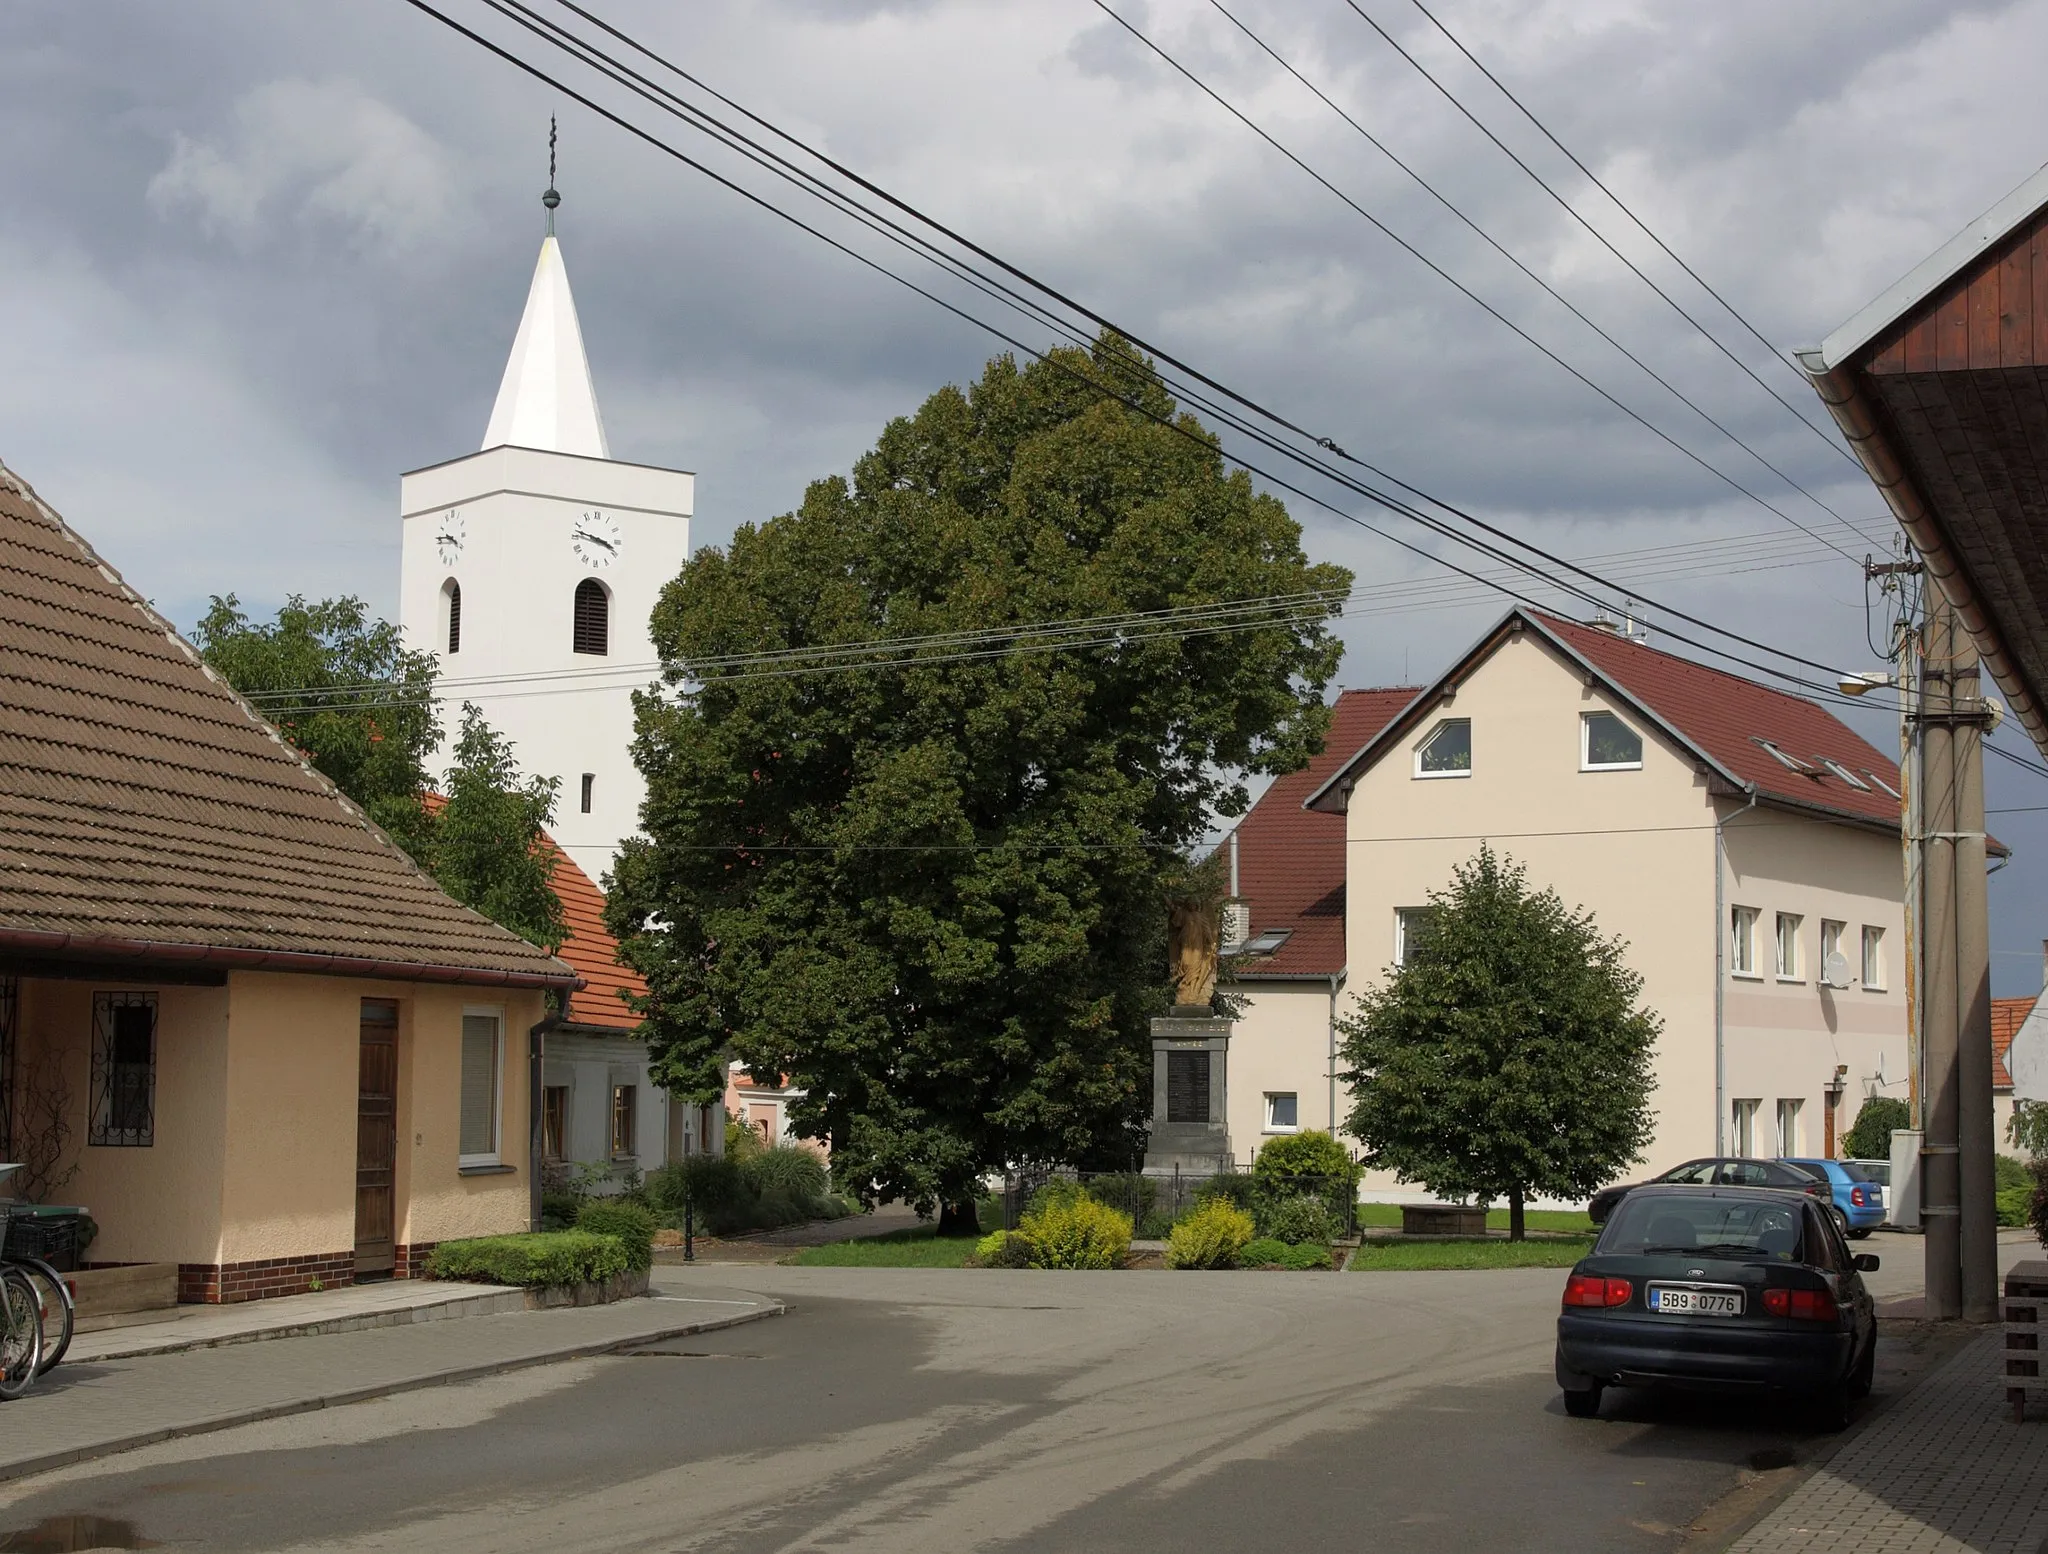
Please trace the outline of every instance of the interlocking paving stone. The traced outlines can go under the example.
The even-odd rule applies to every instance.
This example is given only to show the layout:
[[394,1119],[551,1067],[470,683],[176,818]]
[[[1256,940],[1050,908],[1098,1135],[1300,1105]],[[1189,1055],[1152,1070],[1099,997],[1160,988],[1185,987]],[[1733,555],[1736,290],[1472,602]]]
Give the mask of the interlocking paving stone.
[[1789,1551],[1883,1550],[1911,1554],[2041,1554],[2048,1546],[2048,1425],[2036,1417],[2015,1425],[2005,1400],[2002,1333],[1994,1329],[1973,1341],[1850,1440],[1836,1455],[1733,1546],[1729,1554],[1785,1554]]

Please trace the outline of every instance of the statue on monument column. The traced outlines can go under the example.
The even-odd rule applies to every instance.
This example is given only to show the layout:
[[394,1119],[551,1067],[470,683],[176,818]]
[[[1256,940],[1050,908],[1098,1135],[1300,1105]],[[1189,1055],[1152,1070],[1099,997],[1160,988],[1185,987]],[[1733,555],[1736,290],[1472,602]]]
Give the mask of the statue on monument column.
[[1169,974],[1175,987],[1175,1009],[1196,1008],[1208,1011],[1215,991],[1219,963],[1220,915],[1217,903],[1203,900],[1178,900],[1169,907]]

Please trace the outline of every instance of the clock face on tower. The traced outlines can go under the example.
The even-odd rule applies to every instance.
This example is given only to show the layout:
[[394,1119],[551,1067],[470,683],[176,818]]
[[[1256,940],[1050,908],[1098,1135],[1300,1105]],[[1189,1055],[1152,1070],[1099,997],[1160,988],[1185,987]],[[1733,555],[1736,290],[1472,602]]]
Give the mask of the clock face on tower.
[[619,558],[622,548],[622,535],[617,521],[600,511],[590,510],[579,513],[571,523],[572,548],[579,559],[588,567],[601,570]]
[[465,533],[464,520],[459,510],[449,509],[436,522],[436,543],[439,556],[444,565],[453,566],[459,561],[463,548]]

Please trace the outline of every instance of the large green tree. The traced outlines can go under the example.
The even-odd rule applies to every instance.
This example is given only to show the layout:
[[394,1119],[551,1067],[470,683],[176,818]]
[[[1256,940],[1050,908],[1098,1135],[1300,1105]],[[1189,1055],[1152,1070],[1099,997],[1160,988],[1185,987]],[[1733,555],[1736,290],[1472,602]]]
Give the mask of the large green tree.
[[1652,1135],[1650,1053],[1662,1022],[1637,1004],[1642,978],[1626,964],[1624,941],[1602,936],[1588,913],[1567,908],[1553,890],[1532,891],[1523,867],[1484,848],[1431,895],[1428,918],[1409,936],[1406,958],[1339,1028],[1355,1102],[1346,1127],[1366,1145],[1366,1162],[1442,1193],[1507,1199],[1511,1239],[1523,1238],[1525,1200],[1532,1195],[1585,1198],[1636,1160]]
[[[867,1198],[899,1197],[952,1218],[987,1169],[1020,1159],[1125,1164],[1140,1146],[1151,1093],[1147,1018],[1166,1007],[1165,894],[1213,816],[1245,809],[1244,773],[1295,769],[1318,750],[1329,717],[1320,696],[1340,653],[1322,622],[1341,608],[1350,574],[1305,560],[1298,527],[1278,501],[1256,492],[1128,345],[1111,337],[1025,367],[999,357],[969,390],[947,387],[887,428],[852,476],[814,482],[797,512],[739,530],[729,548],[699,550],[652,617],[669,691],[640,698],[636,759],[648,781],[644,840],[628,843],[613,874],[612,923],[651,990],[642,1007],[660,1084],[703,1100],[720,1092],[727,1053],[803,1088],[791,1118],[800,1131],[830,1139],[837,1171]],[[1133,621],[1075,631],[1066,646],[985,637],[884,648],[892,640],[1008,630],[1283,596],[1297,601],[1254,629],[1199,633]],[[836,663],[720,659],[857,647]]]
[[433,653],[406,650],[396,627],[373,616],[362,599],[350,597],[313,602],[293,594],[270,623],[250,619],[235,595],[215,596],[192,637],[204,659],[263,712],[328,778],[417,859],[426,857],[431,821],[421,799],[429,786],[426,764],[442,738],[433,694],[437,668]]

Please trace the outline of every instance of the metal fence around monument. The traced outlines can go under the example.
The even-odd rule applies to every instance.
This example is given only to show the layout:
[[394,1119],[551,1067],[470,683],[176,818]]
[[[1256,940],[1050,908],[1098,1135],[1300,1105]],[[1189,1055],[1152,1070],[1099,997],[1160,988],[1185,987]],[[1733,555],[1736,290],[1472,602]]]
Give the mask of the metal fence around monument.
[[1312,1198],[1321,1205],[1332,1235],[1349,1236],[1357,1232],[1356,1178],[1296,1177],[1275,1183],[1263,1182],[1247,1169],[1209,1173],[1161,1172],[1088,1172],[1051,1168],[1025,1168],[1006,1171],[1001,1193],[1003,1229],[1016,1230],[1044,1189],[1056,1182],[1077,1184],[1093,1198],[1130,1217],[1137,1239],[1165,1239],[1174,1223],[1211,1197],[1223,1197],[1251,1214],[1263,1235],[1288,1211],[1289,1199]]

